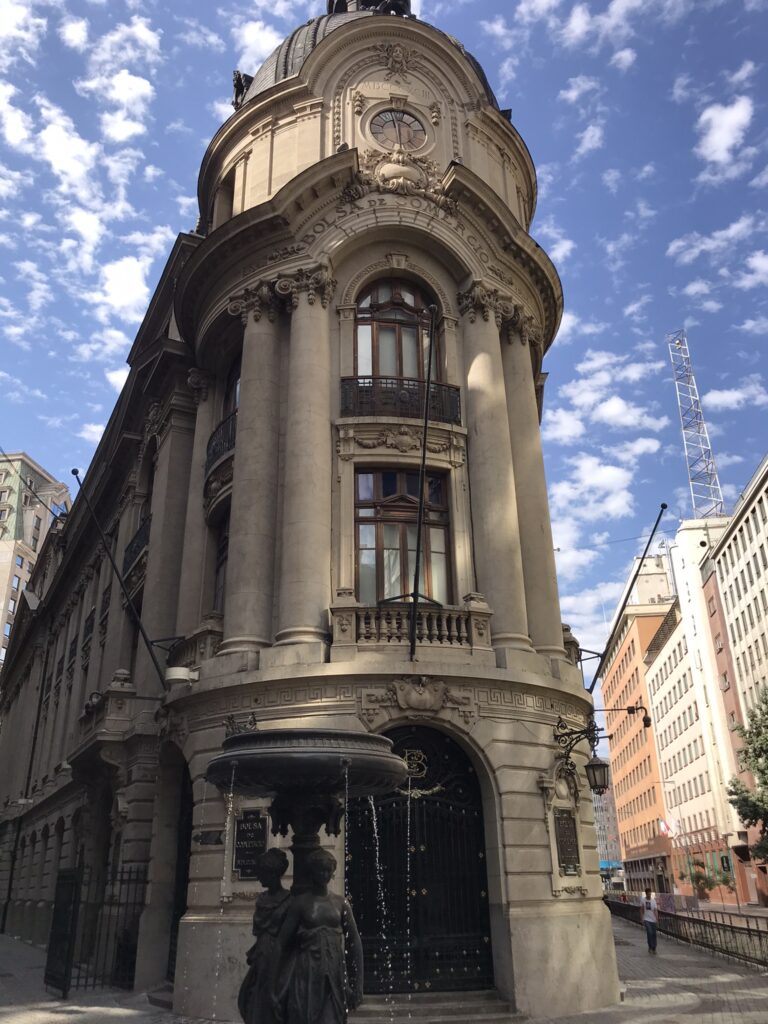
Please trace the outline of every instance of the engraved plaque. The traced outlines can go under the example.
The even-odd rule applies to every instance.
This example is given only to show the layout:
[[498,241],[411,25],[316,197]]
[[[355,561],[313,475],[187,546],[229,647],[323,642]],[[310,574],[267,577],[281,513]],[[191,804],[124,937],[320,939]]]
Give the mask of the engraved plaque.
[[572,811],[564,809],[554,809],[554,827],[559,865],[565,875],[574,875],[578,874],[580,863],[577,833],[575,816]]
[[263,811],[256,809],[246,809],[235,820],[235,827],[233,857],[233,869],[240,880],[255,880],[257,863],[259,858],[267,849],[268,835],[267,817]]

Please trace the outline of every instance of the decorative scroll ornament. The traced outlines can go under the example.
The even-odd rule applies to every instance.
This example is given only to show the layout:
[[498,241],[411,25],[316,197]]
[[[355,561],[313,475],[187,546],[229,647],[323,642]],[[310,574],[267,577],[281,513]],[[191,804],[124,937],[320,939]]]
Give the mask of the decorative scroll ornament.
[[257,322],[265,312],[270,321],[274,321],[278,308],[278,304],[275,294],[275,283],[268,281],[258,281],[255,285],[246,288],[238,294],[230,298],[227,308],[229,314],[233,316],[239,316],[245,326],[250,314]]
[[208,375],[198,368],[193,368],[188,371],[187,384],[194,396],[195,406],[207,400],[209,387],[209,379]]
[[420,61],[416,52],[403,46],[399,43],[389,44],[376,44],[372,48],[388,71],[385,75],[386,80],[394,80],[409,83],[408,72],[426,71],[425,65]]
[[[373,437],[355,436],[355,443],[366,450],[381,448],[394,449],[404,454],[413,450],[420,449],[422,443],[421,432],[403,425],[396,429],[386,428]],[[434,454],[445,452],[451,447],[451,438],[440,440],[427,440],[427,450]]]
[[333,278],[329,268],[325,266],[317,266],[313,268],[300,268],[291,275],[280,276],[275,283],[275,293],[281,298],[286,300],[290,310],[298,307],[299,298],[302,293],[306,293],[309,304],[313,305],[319,297],[323,309],[328,307],[337,283]]
[[543,335],[541,327],[533,316],[526,313],[523,307],[517,304],[513,308],[513,314],[510,321],[510,328],[517,333],[522,344],[537,347],[542,347],[543,343]]
[[408,153],[398,145],[391,153],[383,154],[378,151],[368,150],[360,159],[360,170],[355,176],[354,180],[340,192],[341,203],[354,203],[372,191],[405,196],[411,196],[429,200],[442,209],[455,215],[458,208],[457,202],[447,194],[442,182],[442,174],[438,165],[429,158]]
[[258,727],[258,719],[254,711],[247,718],[241,719],[236,719],[234,715],[230,715],[224,720],[225,732],[225,737],[228,738],[235,735],[257,731]]
[[494,288],[490,288],[481,282],[474,282],[469,289],[463,292],[459,292],[457,297],[460,313],[467,316],[471,324],[476,321],[478,313],[486,323],[493,317],[498,328],[505,321],[510,321],[514,320],[516,308],[510,297]]

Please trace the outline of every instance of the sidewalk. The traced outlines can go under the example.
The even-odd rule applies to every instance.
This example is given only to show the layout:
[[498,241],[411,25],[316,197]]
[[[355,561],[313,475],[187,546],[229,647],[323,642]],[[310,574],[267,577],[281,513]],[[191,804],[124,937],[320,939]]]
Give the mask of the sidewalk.
[[[617,1007],[554,1019],[537,1018],[526,1024],[700,1024],[768,1024],[768,972],[743,967],[660,935],[657,956],[648,955],[643,931],[639,927],[614,918],[613,922],[620,976],[626,988],[625,1001]],[[181,1017],[149,1005],[144,995],[133,993],[75,992],[66,1003],[46,995],[42,985],[44,954],[39,950],[0,935],[0,1024],[55,1024],[68,1019],[77,1024],[197,1024],[197,1020]],[[453,1017],[450,1024],[472,1024]]]

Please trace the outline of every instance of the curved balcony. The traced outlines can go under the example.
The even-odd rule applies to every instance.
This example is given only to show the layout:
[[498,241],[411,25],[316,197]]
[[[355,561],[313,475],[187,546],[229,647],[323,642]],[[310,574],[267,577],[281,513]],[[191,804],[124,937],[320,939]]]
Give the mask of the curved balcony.
[[[417,379],[363,376],[359,377],[345,377],[341,379],[341,416],[386,416],[421,419],[424,412],[425,382]],[[455,386],[433,382],[430,386],[429,405],[429,417],[430,421],[461,425],[460,390]]]
[[237,410],[223,420],[212,433],[207,444],[205,471],[206,477],[218,460],[234,449],[236,440]]

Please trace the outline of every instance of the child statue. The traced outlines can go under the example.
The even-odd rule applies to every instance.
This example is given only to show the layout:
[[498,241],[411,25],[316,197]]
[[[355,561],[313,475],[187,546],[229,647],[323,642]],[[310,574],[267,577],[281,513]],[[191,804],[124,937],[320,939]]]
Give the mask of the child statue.
[[[277,938],[281,956],[273,961],[272,988],[273,1014],[285,1024],[345,1024],[348,1010],[356,1008],[362,1000],[363,959],[361,942],[351,908],[344,897],[327,892],[337,866],[336,858],[328,850],[318,849],[308,855],[306,865],[310,881],[310,890],[294,895]],[[290,960],[287,976],[287,990],[283,1004],[280,967]]]
[[253,920],[253,931],[256,941],[247,954],[248,972],[241,986],[238,998],[238,1008],[245,1024],[276,1024],[281,1018],[274,1014],[272,994],[272,965],[279,955],[278,936],[290,905],[291,894],[282,887],[281,880],[288,867],[288,858],[282,850],[271,848],[260,856],[257,867],[257,878],[266,891],[258,895]]

